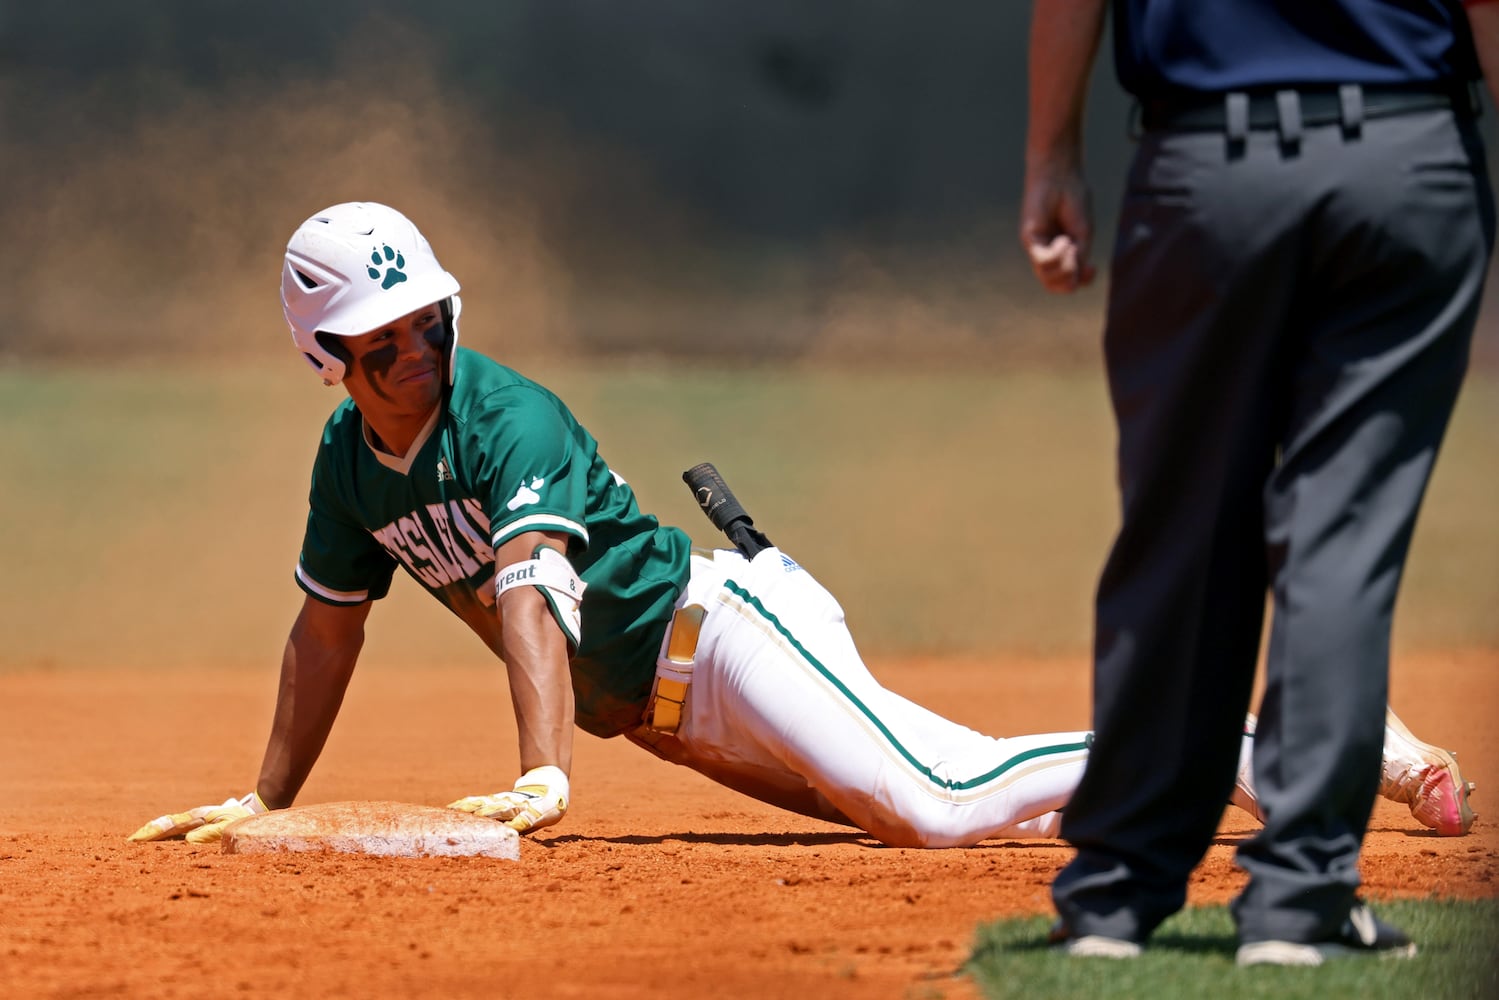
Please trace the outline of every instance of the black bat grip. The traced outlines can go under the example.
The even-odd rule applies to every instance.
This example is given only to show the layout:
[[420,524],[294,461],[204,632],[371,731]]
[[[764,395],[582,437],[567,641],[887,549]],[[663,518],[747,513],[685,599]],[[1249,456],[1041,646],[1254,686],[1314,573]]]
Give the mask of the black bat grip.
[[753,522],[715,468],[711,463],[701,463],[683,473],[683,479],[692,491],[700,507],[716,527],[726,532],[735,521],[742,520],[752,524]]
[[683,473],[683,481],[688,485],[701,508],[713,524],[726,534],[747,558],[772,545],[764,534],[753,528],[753,521],[711,463],[701,463]]

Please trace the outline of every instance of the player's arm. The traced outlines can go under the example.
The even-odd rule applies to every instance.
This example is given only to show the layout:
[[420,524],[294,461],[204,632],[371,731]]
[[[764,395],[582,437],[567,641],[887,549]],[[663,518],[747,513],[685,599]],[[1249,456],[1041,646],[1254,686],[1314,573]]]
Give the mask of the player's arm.
[[[570,774],[574,726],[574,706],[569,665],[568,639],[542,587],[526,585],[507,588],[498,598],[504,660],[518,727],[521,771],[551,764]],[[565,558],[568,537],[557,533],[527,532],[507,542],[497,550],[497,574],[512,566],[531,563],[538,547],[546,547]]]
[[131,835],[131,841],[153,841],[183,837],[194,844],[217,841],[230,822],[245,816],[291,805],[319,755],[336,716],[363,641],[363,626],[370,607],[369,602],[353,606],[333,606],[308,597],[292,628],[283,657],[280,686],[272,728],[256,790],[240,798],[156,817]]
[[568,535],[552,532],[526,532],[507,541],[496,550],[497,613],[501,616],[502,651],[518,729],[521,776],[511,791],[467,797],[451,804],[453,808],[496,818],[523,832],[557,823],[567,809],[575,711],[571,680],[569,643],[577,638],[582,587],[566,558]]
[[334,605],[307,596],[293,625],[283,655],[277,700],[272,726],[256,790],[266,806],[275,809],[291,805],[320,754],[337,715],[363,643],[365,622],[372,604]]
[[1028,50],[1029,86],[1024,188],[1022,196],[1020,237],[1038,279],[1049,291],[1067,292],[1089,283],[1095,274],[1089,259],[1092,234],[1091,206],[1082,168],[1083,152],[1082,127],[1088,83],[1104,24],[1105,0],[1034,0]]

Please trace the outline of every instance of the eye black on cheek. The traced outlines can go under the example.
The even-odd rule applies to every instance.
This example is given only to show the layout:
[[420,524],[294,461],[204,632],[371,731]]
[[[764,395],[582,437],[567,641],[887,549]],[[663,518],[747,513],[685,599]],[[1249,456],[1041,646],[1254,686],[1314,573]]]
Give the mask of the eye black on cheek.
[[396,345],[392,343],[387,343],[364,354],[359,360],[359,366],[368,379],[381,378],[387,375],[397,360],[398,352]]

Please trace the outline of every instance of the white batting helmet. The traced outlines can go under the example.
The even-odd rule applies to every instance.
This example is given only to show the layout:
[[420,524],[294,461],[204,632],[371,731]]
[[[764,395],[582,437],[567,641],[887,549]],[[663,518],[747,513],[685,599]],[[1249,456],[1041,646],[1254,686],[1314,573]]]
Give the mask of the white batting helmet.
[[456,350],[459,282],[440,265],[428,241],[410,220],[396,210],[375,202],[352,202],[331,206],[303,222],[288,241],[282,278],[282,306],[295,344],[328,386],[339,383],[345,375],[345,363],[319,343],[318,334],[352,336],[370,332],[423,307],[452,300],[443,313],[450,326],[451,351]]

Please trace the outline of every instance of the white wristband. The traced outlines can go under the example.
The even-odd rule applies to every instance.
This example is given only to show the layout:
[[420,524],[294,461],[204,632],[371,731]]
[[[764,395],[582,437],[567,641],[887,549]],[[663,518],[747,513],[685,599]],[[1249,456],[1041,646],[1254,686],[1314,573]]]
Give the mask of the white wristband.
[[271,811],[255,790],[238,799],[225,804],[235,804],[248,809],[253,814],[259,815]]
[[543,786],[565,799],[569,797],[570,787],[568,776],[559,768],[553,765],[543,765],[525,772],[516,782],[514,786],[516,790],[529,786]]

